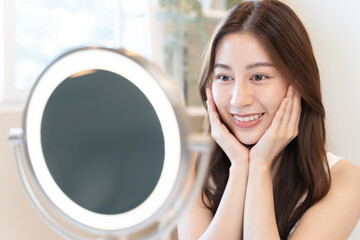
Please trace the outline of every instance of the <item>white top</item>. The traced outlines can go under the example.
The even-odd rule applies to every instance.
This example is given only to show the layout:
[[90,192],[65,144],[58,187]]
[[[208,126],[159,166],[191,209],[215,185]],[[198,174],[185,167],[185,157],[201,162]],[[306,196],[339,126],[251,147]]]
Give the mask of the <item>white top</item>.
[[344,158],[342,157],[337,156],[330,152],[327,152],[327,159],[329,166],[330,169],[340,160]]
[[[330,152],[327,152],[327,160],[329,167],[330,170],[339,160],[343,159],[343,157],[340,157]],[[294,226],[291,231],[289,235],[289,237],[291,236],[297,226],[299,222],[299,220]],[[302,196],[302,198],[300,198],[299,202],[296,207],[304,200],[306,195]]]

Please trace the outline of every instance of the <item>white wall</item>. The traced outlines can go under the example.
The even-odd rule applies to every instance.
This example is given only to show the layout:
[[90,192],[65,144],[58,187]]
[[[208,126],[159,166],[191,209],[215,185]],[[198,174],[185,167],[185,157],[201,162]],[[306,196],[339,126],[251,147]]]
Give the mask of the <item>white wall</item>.
[[[289,5],[296,12],[303,22],[309,33],[313,46],[320,70],[323,94],[327,119],[328,149],[333,152],[355,163],[360,166],[360,148],[358,139],[360,132],[360,74],[356,71],[360,70],[360,1],[354,0],[283,0],[283,2]],[[360,239],[360,223],[357,227],[349,239],[353,240]]]
[[21,127],[22,113],[20,113],[20,108],[12,108],[6,109],[0,108],[0,183],[0,239],[19,240],[27,239],[31,240],[35,239],[40,240],[59,240],[63,239],[59,235],[49,228],[45,222],[40,217],[32,206],[26,195],[19,176],[16,165],[14,152],[8,141],[8,132],[11,127]]
[[[360,75],[357,71],[360,67],[360,19],[360,1],[352,0],[282,0],[291,6],[303,21],[309,32],[320,69],[323,88],[323,95],[327,114],[328,144],[328,149],[337,154],[355,163],[360,165],[360,147],[357,146],[360,127]],[[49,229],[32,208],[26,197],[17,172],[13,153],[7,141],[7,132],[9,127],[19,127],[21,115],[17,113],[1,113],[0,118],[0,153],[1,157],[0,180],[0,229],[1,239],[60,239],[60,237]],[[360,239],[360,226],[359,224],[349,239],[353,240]]]

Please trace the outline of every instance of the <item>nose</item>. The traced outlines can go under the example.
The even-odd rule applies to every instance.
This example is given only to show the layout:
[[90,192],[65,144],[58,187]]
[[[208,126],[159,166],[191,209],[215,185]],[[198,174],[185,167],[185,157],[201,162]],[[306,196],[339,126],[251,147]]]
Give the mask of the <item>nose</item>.
[[233,107],[240,108],[252,105],[254,100],[253,98],[253,94],[250,88],[246,82],[242,81],[236,81],[236,85],[235,83],[233,90],[232,88],[232,95],[231,102],[230,102]]

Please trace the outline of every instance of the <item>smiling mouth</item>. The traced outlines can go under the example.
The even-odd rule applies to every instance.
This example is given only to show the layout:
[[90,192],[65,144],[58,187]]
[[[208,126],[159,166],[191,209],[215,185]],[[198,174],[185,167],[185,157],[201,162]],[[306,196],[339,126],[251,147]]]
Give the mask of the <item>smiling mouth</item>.
[[255,114],[241,117],[237,115],[233,115],[234,119],[238,120],[236,121],[245,122],[250,122],[256,120],[264,115],[266,113],[261,113],[259,114]]

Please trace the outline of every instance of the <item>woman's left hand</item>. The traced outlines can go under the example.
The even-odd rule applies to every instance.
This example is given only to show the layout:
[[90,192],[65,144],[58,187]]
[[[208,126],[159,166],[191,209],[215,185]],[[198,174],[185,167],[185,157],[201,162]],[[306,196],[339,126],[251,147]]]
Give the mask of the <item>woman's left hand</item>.
[[250,153],[250,165],[257,163],[264,165],[270,169],[273,160],[282,150],[288,144],[298,135],[298,127],[300,118],[301,108],[301,97],[292,86],[289,86],[286,97],[281,103],[279,108],[275,115],[273,120],[270,126],[255,146],[251,148]]

